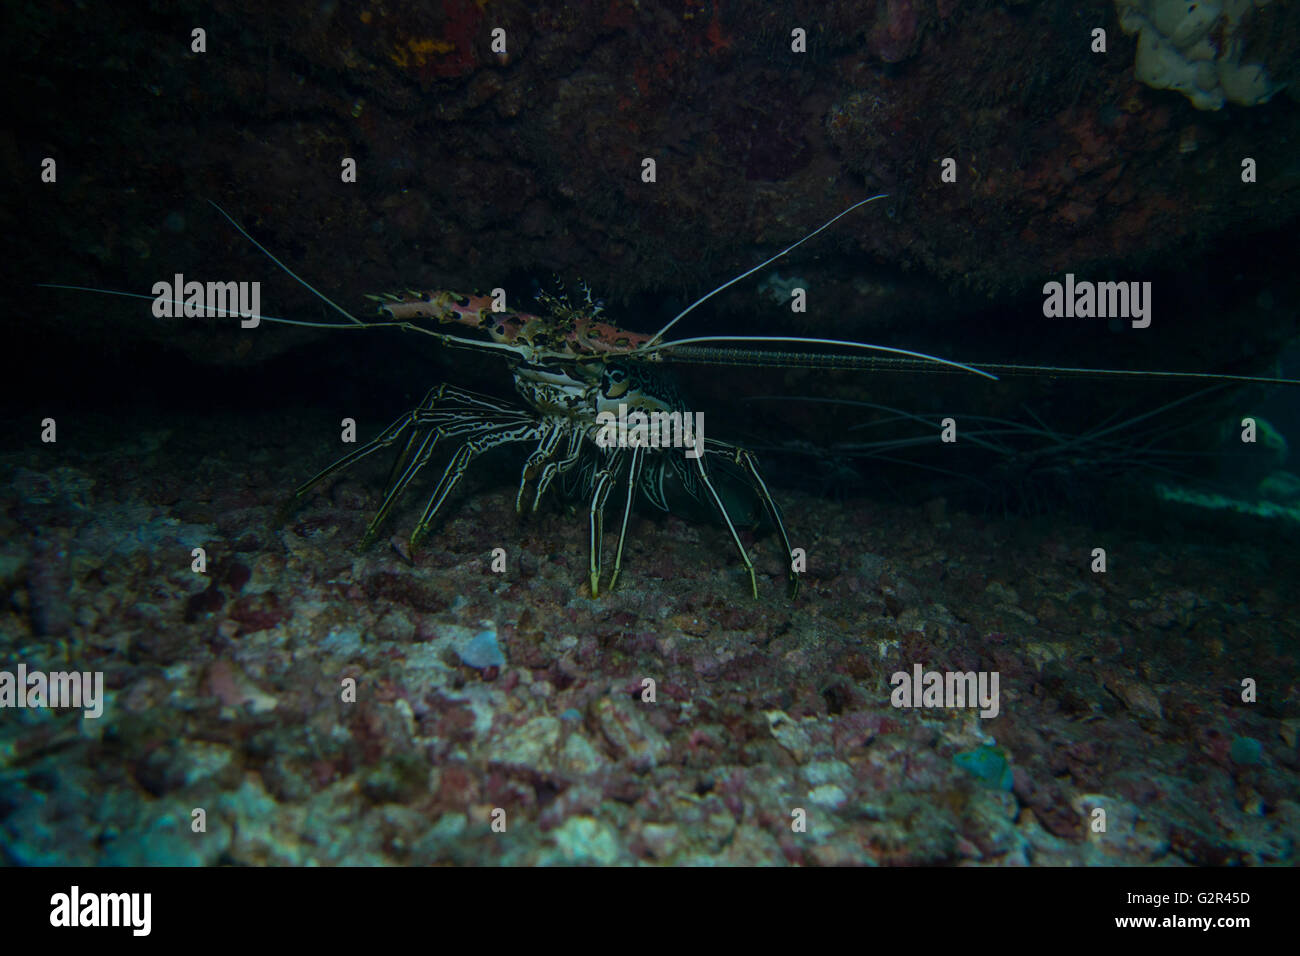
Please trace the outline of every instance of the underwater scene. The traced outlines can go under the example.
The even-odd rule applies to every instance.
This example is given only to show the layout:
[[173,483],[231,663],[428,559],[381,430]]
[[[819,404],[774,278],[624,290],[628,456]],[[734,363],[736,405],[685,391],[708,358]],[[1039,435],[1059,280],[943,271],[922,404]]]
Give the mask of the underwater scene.
[[6,4],[0,38],[16,96],[0,138],[8,374],[0,478],[0,861],[9,866],[1296,866],[1300,852],[1300,184],[1300,4],[1291,0],[967,0],[216,1]]

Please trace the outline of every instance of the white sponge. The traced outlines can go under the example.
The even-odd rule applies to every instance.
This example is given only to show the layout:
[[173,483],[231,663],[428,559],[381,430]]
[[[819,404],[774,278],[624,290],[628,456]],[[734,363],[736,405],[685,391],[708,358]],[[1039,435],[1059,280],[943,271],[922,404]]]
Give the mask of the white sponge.
[[1123,32],[1139,36],[1134,76],[1149,87],[1181,91],[1200,110],[1218,110],[1227,102],[1249,106],[1267,101],[1277,90],[1261,64],[1240,62],[1241,30],[1259,0],[1115,0]]
[[1185,94],[1199,110],[1218,110],[1224,105],[1225,95],[1220,86],[1218,74],[1212,62],[1191,60],[1172,42],[1152,28],[1143,28],[1139,34],[1135,70],[1136,79],[1152,88],[1177,90]]

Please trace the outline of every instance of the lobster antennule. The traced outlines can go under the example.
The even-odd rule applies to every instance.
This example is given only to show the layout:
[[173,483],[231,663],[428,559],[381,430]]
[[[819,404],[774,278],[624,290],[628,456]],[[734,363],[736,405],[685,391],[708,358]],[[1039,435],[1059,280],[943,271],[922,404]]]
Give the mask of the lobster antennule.
[[365,323],[340,306],[310,284],[296,273],[248,233],[239,223],[214,201],[207,201],[246,239],[297,282],[332,308],[355,324],[364,327]]
[[389,311],[394,321],[380,322],[367,322],[357,317],[339,305],[296,273],[259,242],[215,201],[207,201],[245,238],[287,274],[311,293],[350,321],[352,325],[348,326],[326,323],[314,323],[282,319],[271,319],[280,324],[336,329],[343,328],[370,328],[395,327],[432,336],[447,345],[487,351],[505,351],[515,354],[518,350],[513,347],[496,343],[462,338],[419,327]]

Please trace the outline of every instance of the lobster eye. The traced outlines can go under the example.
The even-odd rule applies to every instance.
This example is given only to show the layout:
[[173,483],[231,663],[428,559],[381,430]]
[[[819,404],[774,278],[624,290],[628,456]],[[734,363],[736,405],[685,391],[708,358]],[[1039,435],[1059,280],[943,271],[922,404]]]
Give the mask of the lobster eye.
[[627,392],[629,387],[628,374],[625,369],[617,367],[610,367],[605,370],[602,385],[602,391],[606,398],[618,398]]

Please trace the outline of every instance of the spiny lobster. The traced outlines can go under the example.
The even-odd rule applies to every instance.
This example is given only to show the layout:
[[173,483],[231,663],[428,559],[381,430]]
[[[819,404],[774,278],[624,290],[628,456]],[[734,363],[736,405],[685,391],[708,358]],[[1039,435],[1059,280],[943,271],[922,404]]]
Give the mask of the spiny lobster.
[[[576,306],[566,298],[543,294],[544,314],[508,311],[499,297],[411,291],[376,297],[380,320],[360,320],[293,272],[215,203],[211,203],[236,230],[292,278],[349,321],[345,324],[257,316],[264,322],[320,328],[396,328],[428,335],[447,346],[497,353],[507,359],[521,405],[444,383],[430,390],[420,403],[368,442],[328,466],[297,488],[282,510],[283,515],[302,503],[319,484],[380,449],[400,445],[378,510],[363,536],[363,546],[373,542],[399,499],[442,446],[451,446],[449,458],[409,540],[412,551],[418,547],[473,460],[491,448],[527,442],[535,446],[524,462],[516,496],[516,511],[536,510],[557,478],[567,494],[587,499],[589,519],[589,581],[593,598],[601,592],[604,511],[611,493],[623,487],[623,507],[609,589],[617,584],[631,511],[640,498],[665,512],[683,497],[707,503],[725,526],[749,577],[753,597],[758,597],[757,574],[718,486],[715,469],[742,478],[760,501],[789,558],[789,596],[797,597],[799,579],[788,533],[754,455],[742,446],[698,435],[693,451],[640,440],[602,441],[603,423],[613,416],[679,420],[690,411],[668,373],[655,365],[662,360],[835,368],[915,368],[943,366],[996,380],[994,372],[1117,375],[1147,374],[1124,371],[1005,365],[974,366],[900,348],[831,339],[782,336],[702,336],[671,340],[663,338],[685,317],[715,295],[784,256],[859,207],[886,197],[882,194],[859,201],[781,251],[696,299],[653,335],[627,331],[604,319],[590,293]],[[748,345],[794,344],[857,350],[859,354],[767,351]],[[1230,375],[1161,372],[1148,374],[1219,381],[1296,382]],[[65,285],[48,286],[149,299],[153,296]],[[472,330],[488,338],[470,339],[422,323]],[[725,342],[732,348],[700,347]]]
[[[356,325],[391,326],[431,335],[447,345],[500,352],[507,358],[522,406],[446,384],[431,389],[419,405],[384,429],[377,437],[322,470],[296,490],[286,508],[299,504],[323,481],[378,450],[401,443],[378,510],[364,534],[363,547],[373,541],[397,501],[443,443],[455,445],[409,541],[412,551],[420,545],[447,499],[478,455],[505,444],[532,443],[536,446],[524,462],[516,497],[516,511],[536,510],[556,477],[567,493],[587,499],[589,516],[589,580],[592,597],[600,595],[605,507],[615,488],[624,487],[623,506],[609,588],[617,584],[630,516],[639,497],[666,512],[675,493],[708,502],[725,527],[749,577],[753,597],[758,595],[757,575],[708,462],[725,463],[743,475],[774,527],[789,560],[789,598],[798,596],[799,579],[787,530],[754,456],[743,447],[697,434],[695,448],[666,448],[642,439],[613,444],[601,440],[601,428],[612,417],[678,421],[691,413],[669,374],[648,364],[690,343],[748,341],[836,345],[892,353],[960,368],[993,378],[978,369],[906,350],[831,340],[790,337],[700,337],[666,342],[662,337],[684,316],[728,286],[781,257],[855,208],[884,197],[879,195],[855,204],[782,252],[699,298],[653,336],[627,331],[605,320],[589,292],[580,304],[550,294],[539,297],[548,310],[542,315],[508,311],[490,296],[415,291],[376,297],[381,322],[363,323],[295,276],[297,280]],[[416,324],[429,321],[485,332],[488,340],[465,339]],[[229,216],[225,216],[244,236],[293,275]]]

